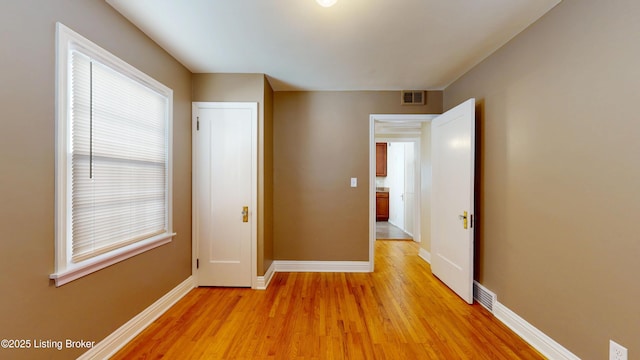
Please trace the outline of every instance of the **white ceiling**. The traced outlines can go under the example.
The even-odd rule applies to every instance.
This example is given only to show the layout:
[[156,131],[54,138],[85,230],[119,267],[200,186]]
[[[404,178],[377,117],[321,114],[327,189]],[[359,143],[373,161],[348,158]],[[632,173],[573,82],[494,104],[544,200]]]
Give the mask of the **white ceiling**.
[[443,89],[555,6],[560,0],[342,0],[330,8],[322,8],[312,0],[105,0],[194,73],[267,73],[274,90],[360,90]]

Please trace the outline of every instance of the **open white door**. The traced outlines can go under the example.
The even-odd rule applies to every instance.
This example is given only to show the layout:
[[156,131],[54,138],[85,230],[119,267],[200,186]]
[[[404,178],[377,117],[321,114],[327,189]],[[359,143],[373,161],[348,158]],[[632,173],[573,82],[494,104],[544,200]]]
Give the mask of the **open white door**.
[[470,99],[445,113],[432,121],[432,260],[431,267],[434,274],[469,304],[473,303],[474,237],[473,218],[474,214],[475,144],[475,99]]

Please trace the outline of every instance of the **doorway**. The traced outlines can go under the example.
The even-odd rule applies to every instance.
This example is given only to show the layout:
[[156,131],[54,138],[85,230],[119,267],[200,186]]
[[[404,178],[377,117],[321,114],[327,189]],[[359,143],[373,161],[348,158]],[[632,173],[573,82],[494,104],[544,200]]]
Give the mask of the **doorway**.
[[[424,239],[429,239],[428,228],[421,219],[430,217],[430,209],[424,206],[424,182],[429,180],[430,172],[423,177],[424,169],[423,162],[428,160],[423,157],[424,147],[429,148],[429,143],[422,140],[430,138],[430,133],[425,135],[422,124],[427,124],[438,115],[386,115],[372,114],[370,118],[370,196],[369,223],[370,227],[369,258],[370,271],[374,271],[374,249],[376,238],[376,191],[377,185],[375,172],[376,168],[375,147],[376,142],[383,142],[412,143],[414,151],[415,171],[408,177],[414,180],[414,192],[411,201],[404,201],[405,208],[403,224],[408,217],[414,241],[420,242]],[[423,254],[427,251],[421,251],[421,257]]]
[[[472,98],[440,115],[422,115],[426,118],[411,119],[411,115],[370,115],[370,256],[369,263],[370,271],[374,271],[375,254],[374,217],[375,212],[374,199],[375,189],[373,169],[376,169],[375,148],[377,125],[390,123],[399,127],[414,125],[419,121],[429,122],[428,129],[429,137],[424,136],[427,131],[420,131],[420,138],[430,142],[432,153],[428,156],[433,158],[429,165],[429,175],[424,178],[431,181],[428,188],[433,187],[433,196],[430,201],[429,212],[424,218],[432,218],[432,223],[429,230],[433,236],[428,247],[435,257],[432,262],[430,253],[428,259],[421,254],[418,255],[431,263],[432,273],[440,279],[464,300],[471,304],[473,300],[473,283],[475,228],[474,223],[475,197],[474,187],[475,179],[475,100]],[[421,219],[420,213],[422,209],[427,207],[427,202],[421,201],[421,205],[416,207],[416,219]],[[420,222],[417,222],[417,233],[420,234]],[[421,181],[421,189],[428,182]],[[420,252],[425,249],[421,245]],[[422,150],[428,149],[423,145]]]

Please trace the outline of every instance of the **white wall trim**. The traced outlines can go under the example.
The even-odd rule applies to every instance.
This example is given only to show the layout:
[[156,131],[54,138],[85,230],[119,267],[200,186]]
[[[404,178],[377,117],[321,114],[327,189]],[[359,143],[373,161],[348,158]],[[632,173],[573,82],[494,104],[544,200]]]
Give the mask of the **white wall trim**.
[[501,321],[526,341],[543,355],[549,359],[566,360],[581,360],[575,355],[551,338],[539,330],[515,313],[499,302],[496,301],[493,307],[494,316]]
[[369,272],[369,261],[301,261],[275,260],[267,270],[264,276],[258,276],[256,282],[255,290],[266,290],[276,272],[339,272],[354,273]]
[[275,270],[277,272],[370,272],[369,267],[369,261],[297,261],[279,260],[274,262]]
[[430,252],[420,247],[418,256],[427,262],[427,263],[431,264],[431,256]]
[[99,359],[106,359],[112,356],[123,347],[184,296],[196,286],[194,279],[190,276],[177,286],[108,336],[78,358],[78,360]]
[[266,290],[275,273],[275,262],[273,262],[269,268],[267,270],[263,276],[257,276],[256,281],[256,285],[255,289],[258,290]]

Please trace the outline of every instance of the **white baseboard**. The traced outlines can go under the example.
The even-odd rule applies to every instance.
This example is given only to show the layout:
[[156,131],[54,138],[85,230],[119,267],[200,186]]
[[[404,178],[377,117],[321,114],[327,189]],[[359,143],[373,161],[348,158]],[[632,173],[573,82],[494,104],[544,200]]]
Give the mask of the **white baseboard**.
[[431,264],[431,256],[430,252],[420,247],[418,256],[427,262],[427,263]]
[[258,290],[266,290],[275,272],[275,266],[273,261],[272,263],[265,273],[265,275],[263,276],[259,276],[257,277],[256,288]]
[[502,304],[496,301],[493,307],[494,316],[501,321],[547,358],[556,360],[581,360],[575,355],[561,345],[539,330]]
[[264,276],[258,276],[256,279],[256,290],[266,290],[269,284],[276,272],[370,272],[370,263],[363,261],[297,261],[275,260],[271,265],[266,272]]
[[274,271],[279,272],[364,272],[370,272],[370,263],[367,261],[297,261],[279,260],[274,262],[273,266],[275,267]]
[[108,359],[124,346],[184,296],[195,287],[195,282],[192,275],[184,281],[144,310],[97,344],[78,358],[78,360],[99,359]]

